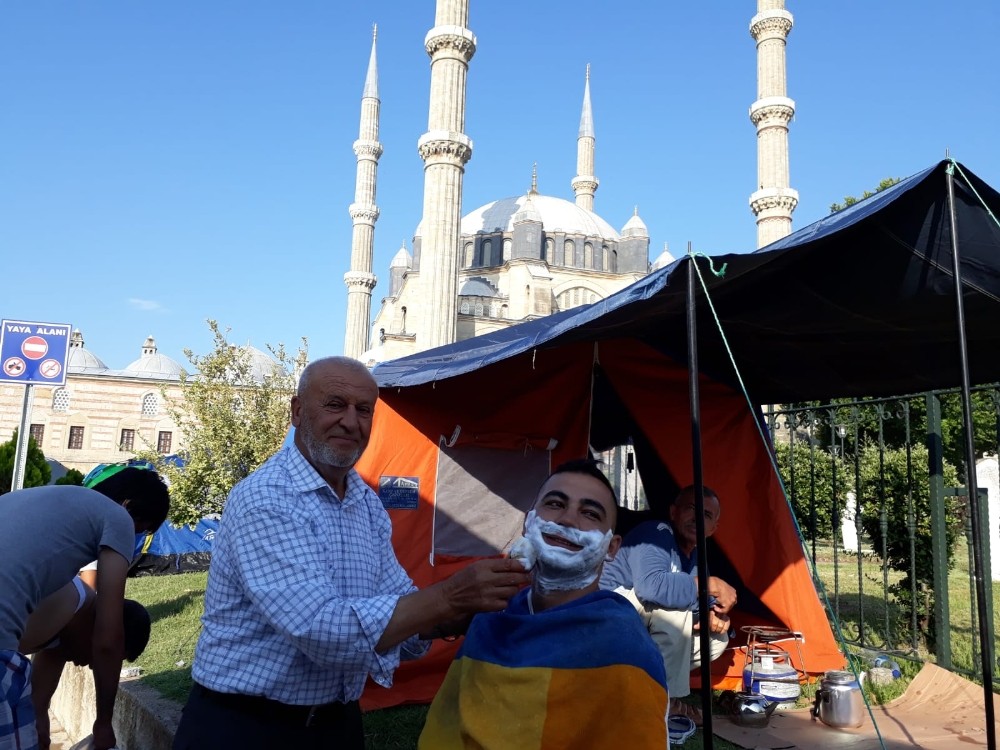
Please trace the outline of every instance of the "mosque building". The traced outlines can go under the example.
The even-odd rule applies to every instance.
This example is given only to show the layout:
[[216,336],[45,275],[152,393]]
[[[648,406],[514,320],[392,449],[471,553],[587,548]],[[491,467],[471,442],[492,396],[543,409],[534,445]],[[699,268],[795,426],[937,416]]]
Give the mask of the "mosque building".
[[[87,349],[81,330],[74,330],[71,335],[68,353],[65,386],[33,385],[29,424],[30,433],[53,468],[52,478],[56,479],[72,468],[87,474],[97,464],[126,461],[141,451],[153,451],[166,455],[183,451],[183,432],[169,413],[167,401],[178,402],[181,398],[181,364],[158,351],[154,338],[149,336],[142,345],[139,357],[122,369],[110,369],[98,356]],[[0,443],[9,440],[21,421],[25,387],[18,383],[0,383]],[[251,372],[258,381],[279,366],[269,355],[251,346],[246,346]]]
[[[618,230],[593,210],[599,182],[595,167],[596,140],[588,65],[577,142],[577,173],[570,182],[574,201],[540,193],[534,172],[529,190],[522,195],[500,199],[462,215],[463,168],[472,156],[473,142],[464,132],[467,72],[478,43],[468,25],[470,0],[437,0],[435,24],[424,39],[431,66],[428,131],[418,139],[418,151],[425,164],[423,213],[412,240],[412,254],[403,245],[391,261],[384,296],[369,329],[372,293],[377,281],[372,269],[375,225],[380,213],[375,201],[378,163],[381,155],[376,37],[373,41],[361,102],[359,137],[354,143],[357,165],[355,200],[348,209],[353,222],[351,265],[344,278],[349,293],[344,353],[371,365],[601,300],[674,260],[667,250],[649,262],[649,231],[637,211]],[[758,247],[789,234],[798,193],[789,186],[788,129],[795,103],[786,95],[785,42],[793,21],[782,0],[760,0],[749,29],[758,49],[758,98],[749,110],[758,140],[758,187],[749,200],[758,225]]]
[[[371,365],[600,300],[674,260],[666,250],[649,263],[649,231],[637,211],[617,228],[594,211],[597,187],[595,119],[587,67],[577,142],[576,174],[570,181],[573,200],[540,193],[535,173],[525,194],[499,199],[462,215],[464,166],[472,156],[473,142],[464,132],[467,71],[478,44],[469,26],[469,0],[437,0],[434,25],[424,40],[431,63],[428,131],[418,138],[418,151],[425,164],[422,215],[412,240],[412,254],[403,246],[392,260],[381,303],[372,321],[372,295],[377,283],[372,260],[379,209],[375,202],[378,165],[383,150],[379,139],[379,100],[376,41],[374,37],[362,95],[359,137],[354,143],[357,165],[355,200],[348,209],[353,223],[350,267],[344,277],[348,295],[344,353]],[[139,358],[121,370],[113,369],[85,348],[81,331],[73,331],[64,387],[34,386],[29,430],[54,467],[53,479],[73,468],[85,473],[97,464],[126,460],[142,449],[167,454],[183,451],[183,435],[163,402],[180,398],[182,367],[158,351],[152,335],[143,343]],[[757,96],[748,113],[757,133],[758,175],[750,206],[757,223],[759,247],[788,235],[798,195],[789,185],[788,128],[795,109],[786,92],[785,43],[793,21],[782,0],[759,0],[749,30],[757,46]],[[24,385],[0,382],[0,441],[8,440],[21,421]],[[263,351],[247,347],[256,371],[262,375],[278,365]]]

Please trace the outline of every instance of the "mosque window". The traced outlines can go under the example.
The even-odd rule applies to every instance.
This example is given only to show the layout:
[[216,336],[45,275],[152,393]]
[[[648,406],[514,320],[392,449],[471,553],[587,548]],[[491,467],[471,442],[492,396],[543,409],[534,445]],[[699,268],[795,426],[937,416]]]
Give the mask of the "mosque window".
[[610,272],[614,273],[618,273],[618,255],[616,250],[612,250],[610,256]]
[[609,263],[609,249],[607,245],[602,245],[602,265],[600,270],[607,271],[610,269]]
[[29,430],[29,437],[35,440],[36,444],[41,448],[43,446],[44,430],[44,424],[31,424]]
[[119,450],[125,452],[132,452],[134,449],[135,433],[135,429],[127,428],[123,428],[121,431],[119,446]]
[[159,407],[157,395],[154,393],[146,393],[142,399],[141,412],[143,416],[154,416],[158,413]]
[[172,445],[172,432],[168,431],[160,431],[158,434],[157,447],[157,451],[162,454],[170,453]]
[[60,388],[54,392],[53,398],[52,407],[54,412],[67,412],[70,404],[70,392],[65,388]]
[[484,313],[484,305],[481,303],[477,303],[475,306],[475,316],[482,316]]
[[593,244],[589,243],[585,243],[584,250],[584,260],[583,264],[584,268],[590,269],[594,267],[593,248]]
[[470,305],[468,301],[462,301],[460,309],[461,314],[465,314],[466,315],[470,314]]
[[474,262],[474,250],[475,246],[473,242],[465,243],[464,250],[464,267],[471,268]]
[[574,252],[575,248],[572,240],[566,240],[564,243],[564,252],[563,265],[571,268],[574,264]]
[[511,259],[512,249],[512,240],[508,238],[504,239],[502,249],[502,262],[506,262]]
[[554,252],[554,242],[552,238],[546,238],[544,248],[545,246],[545,254],[543,258],[546,262],[551,263],[555,263]]
[[488,239],[482,241],[481,248],[481,259],[480,266],[488,266],[492,265],[492,241]]
[[500,306],[499,317],[505,320],[508,316],[508,306],[505,304]]
[[67,446],[68,449],[78,450],[83,448],[84,428],[83,426],[71,426],[69,429],[69,436]]

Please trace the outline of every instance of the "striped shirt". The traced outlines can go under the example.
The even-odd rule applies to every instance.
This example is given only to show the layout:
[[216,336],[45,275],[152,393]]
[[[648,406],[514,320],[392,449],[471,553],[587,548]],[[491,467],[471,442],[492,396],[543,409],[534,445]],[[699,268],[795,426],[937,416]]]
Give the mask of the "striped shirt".
[[423,655],[430,644],[414,637],[382,654],[374,652],[400,597],[417,589],[398,562],[392,549],[390,521],[378,498],[353,469],[347,476],[347,491],[342,502],[293,444],[283,448],[231,491],[214,544],[205,602],[202,633],[196,648],[192,677],[202,685],[220,692],[256,695],[290,704],[307,705],[359,699],[367,677],[387,688],[401,659]]

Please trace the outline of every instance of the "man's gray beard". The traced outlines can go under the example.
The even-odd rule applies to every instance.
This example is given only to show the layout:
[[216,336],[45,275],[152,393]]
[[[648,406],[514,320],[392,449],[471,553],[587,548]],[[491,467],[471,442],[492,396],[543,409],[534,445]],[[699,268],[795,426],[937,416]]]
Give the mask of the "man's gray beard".
[[310,432],[302,431],[302,439],[311,459],[315,463],[338,468],[352,468],[359,458],[362,452],[360,448],[350,451],[338,451],[328,444],[315,439]]

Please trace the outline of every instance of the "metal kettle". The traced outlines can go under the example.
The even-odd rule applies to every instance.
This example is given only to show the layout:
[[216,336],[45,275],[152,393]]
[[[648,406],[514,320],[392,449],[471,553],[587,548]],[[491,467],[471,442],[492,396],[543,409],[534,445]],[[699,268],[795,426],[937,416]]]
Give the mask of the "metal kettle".
[[770,701],[760,693],[746,692],[735,692],[728,689],[720,695],[719,702],[724,711],[728,713],[736,724],[748,727],[766,727],[770,717],[779,704]]

